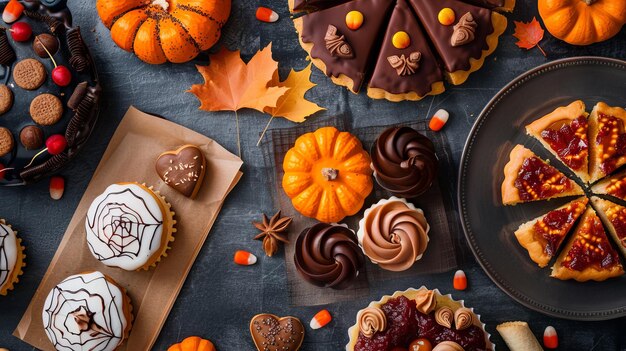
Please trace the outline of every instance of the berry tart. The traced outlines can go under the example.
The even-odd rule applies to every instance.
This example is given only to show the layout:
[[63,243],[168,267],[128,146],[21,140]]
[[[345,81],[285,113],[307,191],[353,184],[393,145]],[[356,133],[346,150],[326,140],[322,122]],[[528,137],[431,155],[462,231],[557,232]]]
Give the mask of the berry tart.
[[398,291],[391,295],[384,295],[380,301],[371,302],[368,307],[358,312],[355,325],[348,330],[349,342],[345,351],[367,351],[420,350],[424,349],[436,351],[474,351],[493,350],[494,346],[489,339],[490,335],[485,331],[485,326],[480,320],[480,316],[474,313],[473,308],[466,308],[463,301],[454,301],[450,295],[443,295],[436,289],[431,291],[424,286],[419,289],[409,289],[405,291]]
[[0,31],[0,111],[2,115],[0,121],[0,185],[17,185],[30,183],[58,172],[83,148],[97,120],[100,88],[94,62],[82,37],[80,28],[72,25],[72,15],[64,4],[48,8],[40,1],[26,0],[20,2],[24,7],[18,18],[9,23],[2,24]]

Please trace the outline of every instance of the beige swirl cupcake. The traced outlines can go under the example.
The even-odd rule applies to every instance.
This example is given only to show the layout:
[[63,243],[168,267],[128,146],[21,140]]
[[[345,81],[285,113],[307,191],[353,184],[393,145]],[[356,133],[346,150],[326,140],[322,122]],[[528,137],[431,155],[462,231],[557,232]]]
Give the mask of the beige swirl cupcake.
[[[461,351],[494,350],[494,346],[490,340],[490,334],[485,331],[485,324],[480,321],[480,315],[476,314],[472,308],[465,307],[463,300],[455,301],[449,294],[443,295],[436,289],[430,290],[423,286],[418,289],[411,288],[404,291],[397,291],[392,295],[385,295],[378,301],[371,302],[368,307],[358,312],[356,322],[348,331],[349,337],[349,342],[346,346],[346,351],[358,351],[381,350],[382,345],[387,345],[388,350],[398,347],[411,350],[415,347],[423,345],[431,346],[434,351]],[[396,320],[400,315],[417,324],[407,330],[416,330],[415,335],[397,334],[406,332],[407,328],[398,325]],[[396,345],[389,340],[409,340],[408,344]],[[389,314],[394,314],[394,318],[388,318]],[[442,340],[444,334],[449,337]]]
[[395,197],[383,199],[366,210],[363,218],[359,223],[359,230],[357,234],[360,245],[364,253],[373,263],[378,264],[381,268],[392,271],[403,271],[408,269],[423,256],[429,241],[428,233],[430,228],[422,210],[403,199]]

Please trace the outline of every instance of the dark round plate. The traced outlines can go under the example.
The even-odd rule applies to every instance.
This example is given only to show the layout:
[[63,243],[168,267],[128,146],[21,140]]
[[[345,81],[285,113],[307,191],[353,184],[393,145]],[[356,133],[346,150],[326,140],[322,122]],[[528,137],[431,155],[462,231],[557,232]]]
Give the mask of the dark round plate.
[[541,269],[530,260],[526,251],[518,243],[513,234],[520,224],[545,213],[571,200],[571,198],[506,206],[501,205],[501,184],[503,180],[503,168],[513,147],[517,144],[525,145],[541,157],[550,159],[552,164],[568,175],[573,176],[567,169],[536,141],[525,133],[525,125],[561,106],[577,99],[583,100],[589,111],[599,100],[615,106],[626,106],[626,61],[595,57],[579,57],[554,61],[529,71],[514,80],[501,90],[486,106],[475,123],[466,142],[459,171],[458,198],[460,215],[467,240],[478,262],[496,285],[513,298],[527,307],[552,316],[578,320],[606,320],[626,315],[626,275],[602,282],[589,282],[561,281],[550,277],[552,261],[548,267]]

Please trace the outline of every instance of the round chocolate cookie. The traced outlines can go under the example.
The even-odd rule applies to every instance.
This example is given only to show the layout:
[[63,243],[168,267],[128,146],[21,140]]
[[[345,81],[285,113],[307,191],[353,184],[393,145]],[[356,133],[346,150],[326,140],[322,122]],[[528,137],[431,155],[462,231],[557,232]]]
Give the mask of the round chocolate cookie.
[[47,75],[44,65],[36,59],[28,58],[16,63],[13,69],[13,77],[16,84],[20,87],[27,90],[34,90],[40,87],[45,82]]
[[6,113],[12,107],[14,98],[12,92],[9,87],[4,84],[0,84],[0,115]]
[[0,127],[0,157],[4,156],[11,152],[13,150],[14,146],[14,140],[10,130],[6,128],[2,127]]
[[38,127],[34,125],[30,125],[23,128],[20,133],[20,141],[26,150],[33,150],[38,149],[42,147],[44,143],[44,134],[42,130]]
[[57,123],[61,119],[63,112],[63,106],[59,98],[54,95],[45,93],[38,96],[33,99],[30,106],[30,113],[33,120],[40,125],[48,126]]

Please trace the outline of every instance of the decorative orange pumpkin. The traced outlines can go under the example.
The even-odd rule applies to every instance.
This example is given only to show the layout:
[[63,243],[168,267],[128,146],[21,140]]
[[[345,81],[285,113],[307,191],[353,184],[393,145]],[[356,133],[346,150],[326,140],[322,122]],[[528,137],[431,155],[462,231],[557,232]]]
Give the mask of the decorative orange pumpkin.
[[617,34],[626,22],[626,0],[538,0],[539,13],[548,31],[554,36],[568,43],[576,45],[586,45],[607,40]]
[[153,64],[160,64],[168,61],[178,63],[186,62],[196,57],[200,51],[207,50],[216,43],[220,36],[222,27],[230,16],[231,0],[97,0],[96,7],[99,15],[106,27],[110,29],[113,41],[121,48],[129,52],[133,52],[143,61]]
[[305,216],[314,218],[323,222],[340,222],[344,217],[356,214],[363,205],[365,199],[373,189],[372,171],[370,167],[371,159],[357,138],[348,132],[341,132],[333,127],[325,127],[303,135],[296,140],[294,147],[289,150],[285,156],[283,163],[284,175],[282,182],[283,189],[291,200],[296,210]]
[[182,342],[173,345],[169,347],[167,351],[216,351],[215,347],[211,341],[195,336],[185,338]]

